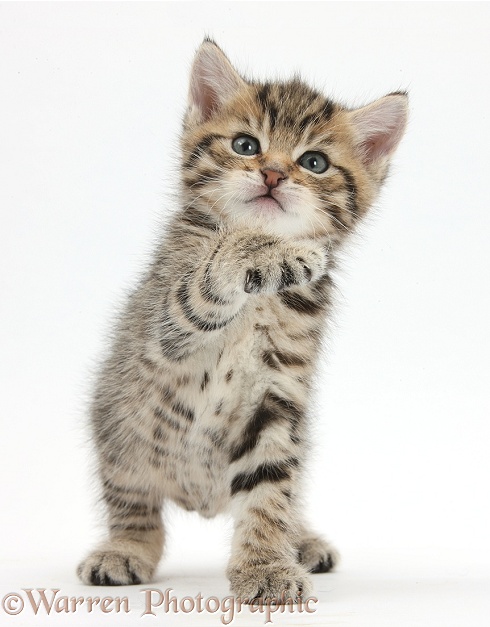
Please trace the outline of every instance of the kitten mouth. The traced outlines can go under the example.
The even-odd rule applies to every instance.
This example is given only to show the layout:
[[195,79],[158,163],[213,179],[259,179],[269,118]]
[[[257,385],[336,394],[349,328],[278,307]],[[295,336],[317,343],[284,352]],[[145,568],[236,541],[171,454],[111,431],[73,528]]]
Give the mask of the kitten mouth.
[[259,206],[264,208],[268,208],[273,210],[276,209],[280,209],[281,211],[285,211],[281,203],[275,197],[270,194],[272,193],[267,193],[262,195],[255,197],[248,201],[248,203],[254,202]]

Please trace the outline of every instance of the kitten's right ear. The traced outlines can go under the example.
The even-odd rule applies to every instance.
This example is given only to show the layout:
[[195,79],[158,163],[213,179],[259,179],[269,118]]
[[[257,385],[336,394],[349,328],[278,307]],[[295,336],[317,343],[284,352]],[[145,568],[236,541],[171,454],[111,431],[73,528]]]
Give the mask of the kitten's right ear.
[[236,71],[220,48],[210,39],[205,39],[196,53],[191,72],[189,91],[189,114],[197,122],[203,122],[209,119],[217,109],[240,89],[247,84]]

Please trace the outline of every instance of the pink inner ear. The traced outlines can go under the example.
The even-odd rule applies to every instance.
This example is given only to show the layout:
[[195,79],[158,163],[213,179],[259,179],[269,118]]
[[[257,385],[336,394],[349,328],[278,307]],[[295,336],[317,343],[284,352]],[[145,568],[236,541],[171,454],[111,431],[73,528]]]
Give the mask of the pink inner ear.
[[407,97],[402,94],[394,94],[385,97],[367,106],[352,112],[352,120],[356,129],[360,147],[366,164],[370,164],[382,158],[391,156],[395,150],[404,132],[407,119]]
[[203,76],[197,75],[198,70],[196,67],[196,73],[193,75],[190,88],[190,99],[198,108],[200,110],[203,121],[206,121],[211,115],[214,109],[216,109],[218,103],[218,99],[216,93],[211,86],[207,84]]
[[366,156],[369,162],[375,161],[380,157],[391,154],[394,149],[394,145],[396,145],[391,134],[378,134],[363,141],[361,145],[363,152]]
[[190,104],[196,106],[199,110],[203,121],[209,119],[215,110],[245,84],[243,80],[235,70],[219,47],[209,42],[204,42],[198,51],[192,68],[189,93]]

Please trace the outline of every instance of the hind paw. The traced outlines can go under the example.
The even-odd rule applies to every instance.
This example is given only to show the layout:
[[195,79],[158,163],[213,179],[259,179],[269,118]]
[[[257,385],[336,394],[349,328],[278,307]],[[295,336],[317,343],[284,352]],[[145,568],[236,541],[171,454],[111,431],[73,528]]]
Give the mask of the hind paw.
[[302,539],[298,548],[298,561],[307,568],[310,573],[322,573],[327,572],[333,569],[339,561],[340,557],[338,551],[329,543],[320,536],[312,535]]

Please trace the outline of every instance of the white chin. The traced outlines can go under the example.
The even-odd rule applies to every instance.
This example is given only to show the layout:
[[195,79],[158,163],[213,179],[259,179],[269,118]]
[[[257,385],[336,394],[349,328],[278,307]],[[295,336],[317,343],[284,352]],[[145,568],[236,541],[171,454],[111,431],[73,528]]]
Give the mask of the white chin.
[[299,215],[283,210],[279,204],[272,198],[261,197],[248,202],[244,202],[229,208],[227,212],[230,219],[242,228],[255,229],[277,235],[294,236],[303,236],[308,233],[308,225]]

